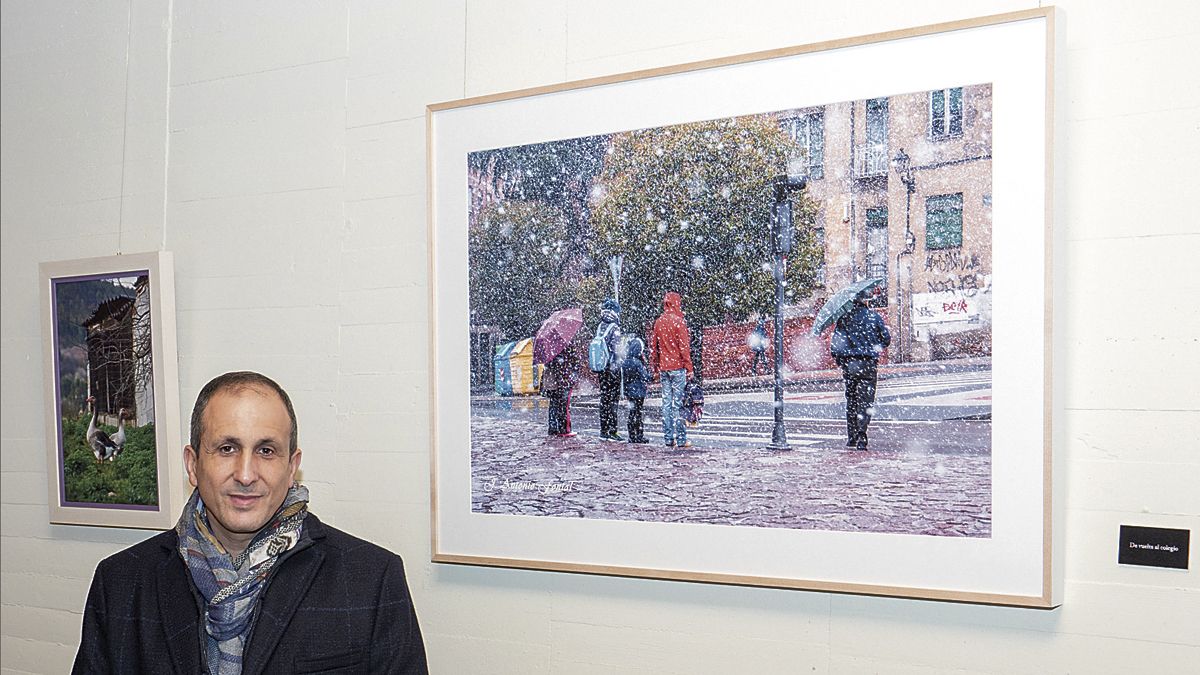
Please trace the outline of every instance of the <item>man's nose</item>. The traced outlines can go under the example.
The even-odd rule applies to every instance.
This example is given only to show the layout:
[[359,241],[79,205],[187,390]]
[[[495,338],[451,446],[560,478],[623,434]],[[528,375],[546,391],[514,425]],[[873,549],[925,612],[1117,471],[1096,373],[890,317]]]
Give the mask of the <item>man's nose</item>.
[[238,457],[235,469],[234,476],[235,481],[242,485],[249,485],[256,481],[255,457],[253,451],[243,451]]

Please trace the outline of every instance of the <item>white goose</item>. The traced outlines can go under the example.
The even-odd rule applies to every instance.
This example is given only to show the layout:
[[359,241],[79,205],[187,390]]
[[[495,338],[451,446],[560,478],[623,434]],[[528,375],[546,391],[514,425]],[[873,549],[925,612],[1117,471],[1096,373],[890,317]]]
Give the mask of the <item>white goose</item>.
[[[92,416],[86,434],[86,438],[98,463],[107,459],[111,460],[121,450],[110,436],[96,426],[97,412],[94,405],[96,398],[89,396],[87,401],[92,411]],[[124,441],[123,419],[122,424],[118,432],[123,447]]]
[[120,408],[118,415],[119,420],[118,429],[110,438],[115,447],[114,452],[107,459],[112,462],[123,450],[126,440],[124,422],[126,418],[127,412],[125,408]]

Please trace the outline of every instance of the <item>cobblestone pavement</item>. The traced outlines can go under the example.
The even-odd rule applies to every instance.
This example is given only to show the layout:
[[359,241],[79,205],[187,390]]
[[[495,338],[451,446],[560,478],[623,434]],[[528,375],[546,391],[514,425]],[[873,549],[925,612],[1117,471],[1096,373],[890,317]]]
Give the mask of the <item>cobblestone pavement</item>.
[[698,436],[696,448],[672,449],[661,446],[657,417],[646,417],[647,436],[655,443],[643,445],[602,441],[593,430],[576,427],[580,434],[572,438],[546,437],[544,414],[535,400],[526,410],[473,409],[471,417],[472,453],[472,508],[475,512],[601,519],[701,523],[746,526],[979,537],[991,535],[991,443],[974,443],[981,451],[964,451],[963,439],[988,439],[990,422],[954,419],[927,424],[878,421],[872,425],[872,449],[864,452],[843,448],[840,425],[834,420],[789,421],[788,437],[802,439],[787,452],[772,451],[736,436]]

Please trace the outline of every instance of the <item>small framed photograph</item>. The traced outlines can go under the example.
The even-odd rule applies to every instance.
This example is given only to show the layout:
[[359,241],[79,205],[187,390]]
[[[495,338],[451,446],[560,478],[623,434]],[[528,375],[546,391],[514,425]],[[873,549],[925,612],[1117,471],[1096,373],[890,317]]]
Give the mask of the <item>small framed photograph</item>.
[[41,263],[40,268],[43,320],[49,509],[51,523],[158,529],[172,528],[183,502],[184,484],[180,431],[172,255],[168,251]]
[[433,561],[1040,607],[1060,604],[1061,570],[1053,354],[1055,9],[1041,8],[430,105],[427,109],[431,280],[432,552]]

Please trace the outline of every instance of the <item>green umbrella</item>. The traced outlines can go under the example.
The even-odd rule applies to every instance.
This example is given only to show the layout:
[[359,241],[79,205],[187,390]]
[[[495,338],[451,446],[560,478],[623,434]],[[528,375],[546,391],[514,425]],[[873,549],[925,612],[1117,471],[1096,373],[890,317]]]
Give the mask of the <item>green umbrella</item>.
[[855,282],[842,289],[828,299],[815,316],[811,332],[814,335],[818,335],[852,309],[856,297],[859,293],[873,289],[883,284],[883,279],[874,278]]

